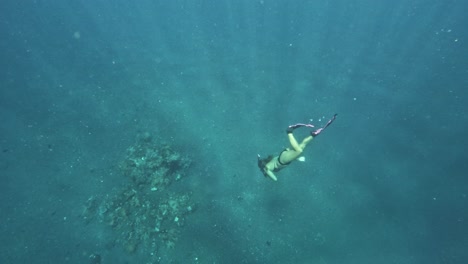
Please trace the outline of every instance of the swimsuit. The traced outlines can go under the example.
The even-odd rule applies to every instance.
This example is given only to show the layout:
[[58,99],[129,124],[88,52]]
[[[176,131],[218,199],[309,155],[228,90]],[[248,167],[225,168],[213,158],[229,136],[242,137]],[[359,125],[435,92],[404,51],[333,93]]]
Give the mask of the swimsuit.
[[288,151],[288,149],[284,149],[278,156],[278,157],[274,158],[276,159],[275,161],[274,168],[273,172],[277,172],[279,171],[291,163],[291,162],[286,163],[282,163],[280,160],[280,158],[283,153],[283,152]]

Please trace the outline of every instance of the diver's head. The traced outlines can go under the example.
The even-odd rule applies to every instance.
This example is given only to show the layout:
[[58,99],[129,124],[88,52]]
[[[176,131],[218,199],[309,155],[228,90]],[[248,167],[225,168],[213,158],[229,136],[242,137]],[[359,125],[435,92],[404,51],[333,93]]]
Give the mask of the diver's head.
[[266,164],[272,160],[274,156],[270,155],[266,158],[265,159],[261,159],[260,155],[257,156],[258,161],[257,164],[260,170],[264,175],[265,176],[267,176],[265,170]]

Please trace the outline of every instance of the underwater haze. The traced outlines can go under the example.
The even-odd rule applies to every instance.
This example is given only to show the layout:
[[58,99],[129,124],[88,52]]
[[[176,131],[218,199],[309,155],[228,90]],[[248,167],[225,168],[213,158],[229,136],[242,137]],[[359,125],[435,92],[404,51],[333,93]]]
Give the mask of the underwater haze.
[[[172,0],[97,0],[93,1],[3,0],[0,6],[0,263],[222,263],[362,264],[468,263],[468,136],[468,31],[467,2],[454,0],[297,0]],[[278,155],[289,143],[285,128],[297,122],[322,126],[337,112],[337,119],[304,149],[305,162],[294,162],[277,174],[278,182],[265,178],[257,166],[257,156]],[[309,134],[309,129],[301,128],[294,132],[299,141]]]

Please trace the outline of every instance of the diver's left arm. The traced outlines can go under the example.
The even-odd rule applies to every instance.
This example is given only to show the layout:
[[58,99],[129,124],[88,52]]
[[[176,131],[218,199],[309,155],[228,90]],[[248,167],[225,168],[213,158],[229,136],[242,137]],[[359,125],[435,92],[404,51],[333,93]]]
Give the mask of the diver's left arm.
[[272,180],[277,181],[277,178],[273,172],[265,168],[264,170],[265,172]]

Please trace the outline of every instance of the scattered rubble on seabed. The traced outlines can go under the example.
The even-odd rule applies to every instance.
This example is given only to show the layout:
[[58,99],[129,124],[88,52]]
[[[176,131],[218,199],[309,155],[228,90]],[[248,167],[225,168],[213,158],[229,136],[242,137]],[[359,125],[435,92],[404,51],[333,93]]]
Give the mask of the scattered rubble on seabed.
[[183,156],[169,145],[152,138],[150,134],[146,133],[139,137],[135,145],[127,149],[127,154],[119,167],[121,174],[129,178],[129,183],[116,193],[90,197],[85,204],[82,216],[86,222],[98,221],[112,228],[117,234],[116,244],[120,244],[128,253],[133,253],[139,250],[146,251],[151,255],[156,254],[161,247],[171,248],[175,246],[181,229],[185,225],[188,216],[195,211],[196,205],[191,199],[191,192],[174,191],[184,188],[174,188],[187,174],[191,160]]

